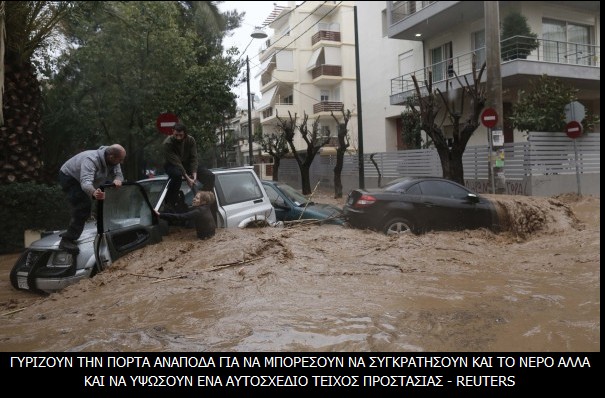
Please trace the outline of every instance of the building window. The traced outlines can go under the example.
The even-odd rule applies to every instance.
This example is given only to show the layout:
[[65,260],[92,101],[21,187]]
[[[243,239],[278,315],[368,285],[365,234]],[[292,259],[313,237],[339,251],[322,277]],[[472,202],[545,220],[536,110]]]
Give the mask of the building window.
[[480,30],[471,34],[471,44],[472,50],[475,54],[476,62],[476,69],[480,69],[483,64],[486,60],[485,37],[485,30]]
[[448,70],[448,66],[451,65],[452,57],[452,42],[449,42],[437,47],[430,50],[431,63],[431,67],[433,75],[433,81],[438,81],[445,80],[446,74]]
[[591,42],[591,27],[583,25],[575,24],[570,22],[554,20],[545,18],[542,23],[544,60],[552,62],[585,65],[594,65],[594,47],[590,46]]

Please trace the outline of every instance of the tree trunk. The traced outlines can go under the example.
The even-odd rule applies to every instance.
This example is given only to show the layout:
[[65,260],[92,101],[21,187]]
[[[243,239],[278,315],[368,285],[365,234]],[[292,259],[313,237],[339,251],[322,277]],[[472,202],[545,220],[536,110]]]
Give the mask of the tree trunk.
[[304,167],[300,167],[300,171],[302,183],[302,191],[303,195],[309,195],[312,193],[310,179],[310,172],[309,167],[308,167],[302,166]]
[[281,159],[276,157],[273,158],[273,162],[272,175],[273,181],[279,181],[279,168]]
[[452,150],[448,150],[448,148],[437,148],[439,155],[442,168],[443,176],[445,178],[456,182],[464,186],[464,179],[462,157],[462,153],[458,153]]
[[334,187],[335,191],[334,198],[342,198],[343,192],[342,193],[343,188],[341,178],[341,173],[343,168],[344,160],[344,151],[339,148],[337,150],[337,159],[336,164],[333,170],[334,172]]
[[8,53],[5,65],[5,89],[3,99],[4,124],[0,128],[0,184],[31,181],[40,183],[55,180],[57,176],[44,176],[43,165],[41,151],[43,144],[43,139],[40,128],[41,114],[40,110],[41,96],[40,86],[33,67],[30,63],[11,63]]

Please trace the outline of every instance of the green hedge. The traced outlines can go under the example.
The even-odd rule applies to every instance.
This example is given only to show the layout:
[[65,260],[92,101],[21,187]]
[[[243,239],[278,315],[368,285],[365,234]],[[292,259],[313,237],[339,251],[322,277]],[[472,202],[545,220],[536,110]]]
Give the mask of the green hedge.
[[25,183],[13,183],[6,185],[0,185],[0,254],[14,253],[24,250],[24,231],[28,229],[43,230],[58,230],[67,228],[70,217],[70,208],[65,195],[58,184],[52,186],[30,182]]

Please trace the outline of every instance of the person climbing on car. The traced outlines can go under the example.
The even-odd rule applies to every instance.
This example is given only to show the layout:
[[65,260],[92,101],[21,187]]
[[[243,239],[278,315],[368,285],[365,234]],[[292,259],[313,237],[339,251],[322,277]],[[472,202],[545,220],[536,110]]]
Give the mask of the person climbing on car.
[[215,202],[215,197],[213,193],[208,191],[199,191],[194,197],[192,201],[192,205],[187,212],[182,213],[156,212],[159,217],[168,221],[192,221],[196,229],[197,237],[200,239],[207,239],[215,235],[216,225],[211,209],[212,204]]
[[168,209],[176,210],[182,206],[179,194],[182,181],[184,177],[189,187],[194,188],[197,177],[198,162],[196,142],[194,138],[186,133],[186,129],[184,125],[180,123],[176,123],[173,127],[172,134],[163,141],[164,156],[165,160],[164,169],[165,173],[169,176],[168,189],[166,199]]
[[92,199],[104,200],[106,194],[99,188],[102,183],[111,182],[119,188],[124,180],[121,168],[121,164],[126,156],[126,151],[120,144],[114,144],[110,146],[102,146],[98,149],[83,151],[66,161],[59,170],[58,181],[62,189],[66,193],[68,201],[71,207],[71,219],[67,230],[59,236],[62,238],[58,248],[76,254],[80,252],[76,243],[83,231],[85,223],[90,216],[92,207]]

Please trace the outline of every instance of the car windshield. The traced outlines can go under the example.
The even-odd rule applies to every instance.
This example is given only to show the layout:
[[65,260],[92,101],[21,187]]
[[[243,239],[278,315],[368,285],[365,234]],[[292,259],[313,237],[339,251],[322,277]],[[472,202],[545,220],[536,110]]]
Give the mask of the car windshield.
[[[302,205],[306,204],[308,199],[303,195],[297,191],[292,187],[286,184],[278,184],[277,187],[293,202],[298,206],[302,206]],[[312,205],[312,202],[307,203]]]

